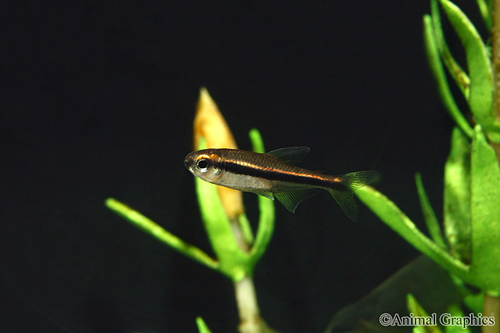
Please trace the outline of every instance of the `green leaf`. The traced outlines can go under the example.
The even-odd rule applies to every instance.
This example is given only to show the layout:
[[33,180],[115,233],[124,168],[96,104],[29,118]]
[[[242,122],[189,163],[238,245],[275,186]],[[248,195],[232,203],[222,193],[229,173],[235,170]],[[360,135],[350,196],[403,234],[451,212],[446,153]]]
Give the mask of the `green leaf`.
[[[259,207],[260,211],[259,224],[255,242],[250,252],[251,260],[255,263],[262,257],[272,237],[274,229],[275,214],[274,207],[274,201],[262,196],[258,196]],[[264,153],[265,149],[261,135],[257,129],[252,129],[249,134],[254,151],[260,153]]]
[[265,153],[265,149],[263,141],[260,132],[255,128],[254,128],[249,131],[249,136],[251,140],[252,144],[252,148],[254,152],[261,153],[261,154]]
[[[465,329],[462,325],[446,325],[445,328],[445,332],[448,333],[467,333],[471,332],[468,325]],[[453,304],[448,308],[447,312],[450,316],[451,317],[464,317],[464,313],[463,312],[458,304]]]
[[411,220],[391,201],[381,193],[369,186],[357,189],[356,194],[362,202],[366,205],[387,225],[396,232],[419,251],[426,255],[451,273],[461,277],[466,277],[469,270],[468,266],[464,265],[461,261],[453,257],[419,231]]
[[[451,273],[464,281],[477,287],[492,296],[500,296],[500,248],[497,244],[500,244],[500,170],[494,149],[489,146],[479,124],[475,129],[472,143],[471,164],[471,200],[472,250],[471,265],[468,266],[441,249],[418,230],[410,219],[401,212],[396,205],[382,194],[371,187],[360,188],[356,193],[360,199],[384,222],[412,245]],[[458,137],[454,140],[456,146],[461,147],[463,138]],[[465,152],[454,154],[452,159]],[[462,158],[458,158],[459,163],[464,163]]]
[[410,292],[407,296],[407,304],[408,310],[415,316],[413,317],[418,317],[427,318],[428,322],[424,323],[427,325],[418,326],[414,327],[413,333],[414,332],[439,333],[442,331],[436,326],[431,326],[433,320],[418,302],[414,296]]
[[[274,206],[273,201],[263,197],[259,197],[260,218],[256,237],[251,249],[248,253],[243,252],[239,247],[235,239],[228,219],[221,203],[215,186],[198,178],[195,178],[196,190],[200,207],[203,222],[213,249],[220,263],[220,271],[229,277],[234,281],[239,281],[246,275],[251,275],[253,268],[264,253],[271,239],[274,228]],[[255,150],[258,152],[264,152],[264,147],[262,139],[258,130],[254,129],[250,131],[249,135]],[[242,223],[242,229],[245,234],[245,228],[250,228],[246,217],[238,222]],[[204,149],[202,145],[199,149]]]
[[208,327],[202,318],[203,317],[197,317],[196,320],[196,322],[199,333],[211,333],[210,329]]
[[238,215],[238,220],[237,222],[239,225],[241,229],[243,236],[244,240],[249,244],[251,244],[254,240],[252,231],[249,220],[248,219],[245,213]]
[[245,255],[239,247],[232,231],[230,221],[226,215],[215,186],[196,177],[195,180],[195,185],[203,223],[212,247],[220,264],[220,271],[235,281],[242,279],[253,268],[248,266],[248,261]]
[[414,314],[414,316],[427,316],[427,314],[426,312],[421,306],[415,298],[410,292],[408,295],[407,293],[407,305],[409,312]]
[[454,4],[447,0],[440,0],[442,7],[454,29],[458,35],[465,49],[469,75],[471,80],[470,91],[468,102],[470,109],[475,118],[476,122],[489,130],[497,126],[493,111],[493,76],[487,49],[474,26],[463,12]]
[[488,31],[491,31],[492,27],[492,20],[493,2],[492,0],[488,0],[487,2],[484,0],[477,0],[478,7],[484,22]]
[[468,76],[451,54],[445,40],[444,35],[441,24],[441,16],[440,14],[438,0],[431,0],[431,10],[432,22],[434,30],[436,43],[442,60],[447,68],[450,75],[455,81],[466,99],[467,100],[469,99],[470,89],[470,79]]
[[443,66],[440,55],[433,26],[432,18],[428,15],[424,15],[423,19],[424,31],[424,39],[429,65],[436,81],[439,94],[444,105],[450,115],[457,125],[470,137],[472,137],[473,130],[459,109],[454,99],[449,86]]
[[471,211],[472,233],[472,257],[470,273],[475,285],[492,296],[500,296],[500,188],[500,170],[494,149],[488,144],[479,124],[475,129],[472,143],[471,166]]
[[462,302],[473,312],[477,313],[481,312],[483,300],[483,292],[478,292],[474,290],[467,284],[461,279],[450,273],[450,277],[457,289],[461,293]]
[[219,263],[197,247],[186,242],[170,233],[154,222],[141,214],[118,201],[112,198],[108,198],[105,202],[105,205],[116,213],[123,217],[137,227],[150,234],[155,238],[177,251],[198,262],[218,271],[220,270]]
[[[220,200],[216,186],[195,176],[195,186],[199,205],[203,223],[213,250],[220,264],[220,271],[234,281],[239,281],[252,272],[253,265],[250,261],[248,255],[242,251],[238,245],[231,227],[231,223],[227,216]],[[206,141],[202,138],[199,149],[205,149]]]
[[272,237],[274,229],[274,222],[275,216],[274,209],[274,205],[273,201],[265,197],[259,196],[258,199],[260,212],[259,225],[255,242],[252,247],[250,254],[252,262],[256,263],[262,256],[265,252],[270,241]]
[[454,127],[451,138],[451,149],[445,165],[444,176],[444,200],[443,204],[445,233],[451,248],[451,253],[465,263],[470,263],[471,257],[471,227],[470,204],[470,154],[469,141],[458,127]]
[[467,308],[471,310],[471,312],[478,313],[482,312],[483,305],[484,299],[484,293],[480,292],[475,294],[470,294],[464,298],[463,302]]
[[441,230],[438,221],[427,196],[423,185],[420,173],[416,173],[415,178],[416,184],[421,206],[422,212],[428,228],[431,237],[437,245],[444,249],[447,249],[447,246],[443,238]]
[[[212,184],[195,177],[195,186],[202,220],[210,242],[220,264],[220,271],[234,281],[241,280],[253,268],[248,266],[248,259],[239,247],[233,233],[230,222],[221,203],[216,186]],[[206,146],[206,141],[202,139],[198,148],[203,150]]]

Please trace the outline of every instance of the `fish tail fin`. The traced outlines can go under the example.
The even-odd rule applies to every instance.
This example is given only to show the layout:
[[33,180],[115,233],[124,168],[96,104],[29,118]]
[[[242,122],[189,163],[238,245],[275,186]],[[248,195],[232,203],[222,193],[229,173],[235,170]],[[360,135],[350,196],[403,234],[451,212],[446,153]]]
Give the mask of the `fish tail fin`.
[[354,199],[354,192],[360,188],[378,181],[380,178],[380,173],[377,171],[372,170],[368,171],[362,171],[349,173],[341,176],[336,176],[332,177],[335,185],[327,189],[346,215],[353,221],[357,221],[358,215],[357,205]]

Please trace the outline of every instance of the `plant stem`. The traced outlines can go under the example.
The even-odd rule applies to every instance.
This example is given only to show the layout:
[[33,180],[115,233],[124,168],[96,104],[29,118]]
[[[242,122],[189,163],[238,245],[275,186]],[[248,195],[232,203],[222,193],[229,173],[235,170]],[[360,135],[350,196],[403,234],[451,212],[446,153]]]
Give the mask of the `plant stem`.
[[[494,89],[493,110],[495,118],[500,121],[500,0],[493,0],[492,23],[493,21],[492,30],[492,69],[493,73]],[[495,150],[495,151],[500,164],[500,144],[494,143],[490,143]]]
[[500,119],[500,59],[500,0],[494,0],[492,16],[493,16],[492,39],[492,65],[494,84],[494,113],[496,119]]
[[259,310],[254,286],[252,278],[250,276],[246,276],[241,280],[235,283],[235,294],[240,318],[239,331],[243,333],[258,332],[262,332],[262,321]]
[[241,321],[238,328],[240,333],[275,333],[278,332],[268,326],[261,318],[257,302],[254,285],[251,276],[246,276],[245,278],[235,283],[235,291],[239,314]]
[[488,326],[482,326],[482,333],[498,333],[500,328],[498,321],[500,317],[500,297],[496,296],[491,296],[486,293],[484,294],[483,309],[483,317],[490,317],[490,316],[494,317],[494,325]]
[[[500,120],[500,0],[493,0],[492,23],[493,21],[492,30],[492,66],[494,85],[494,100],[493,104],[494,110],[494,115],[497,120]],[[498,322],[500,319],[500,297],[496,296],[492,296],[486,293],[484,294],[483,309],[483,316],[494,316],[494,326],[482,326],[482,333],[499,332],[500,326]],[[495,151],[500,164],[500,144],[494,143],[490,143]]]
[[248,252],[250,250],[250,246],[245,239],[244,235],[243,230],[239,221],[237,217],[230,219],[231,228],[234,236],[238,245],[244,252]]
[[[269,329],[260,316],[260,312],[257,301],[253,280],[250,275],[246,275],[244,278],[234,283],[236,301],[240,319],[240,323],[238,328],[240,333],[256,333],[273,332],[273,330]],[[246,241],[240,224],[237,218],[230,219],[231,227],[235,238],[238,245],[243,251],[248,252],[250,251],[250,244]]]

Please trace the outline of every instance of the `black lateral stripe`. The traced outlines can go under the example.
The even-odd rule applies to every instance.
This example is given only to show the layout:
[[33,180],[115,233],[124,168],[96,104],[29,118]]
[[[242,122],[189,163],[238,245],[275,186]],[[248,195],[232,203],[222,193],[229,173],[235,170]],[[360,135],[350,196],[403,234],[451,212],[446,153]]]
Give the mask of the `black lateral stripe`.
[[325,179],[310,176],[306,173],[293,172],[289,171],[284,171],[277,169],[267,168],[256,165],[248,164],[244,164],[229,160],[227,160],[215,165],[225,170],[237,174],[245,175],[262,178],[269,180],[281,181],[316,186],[323,186],[332,187],[333,183]]

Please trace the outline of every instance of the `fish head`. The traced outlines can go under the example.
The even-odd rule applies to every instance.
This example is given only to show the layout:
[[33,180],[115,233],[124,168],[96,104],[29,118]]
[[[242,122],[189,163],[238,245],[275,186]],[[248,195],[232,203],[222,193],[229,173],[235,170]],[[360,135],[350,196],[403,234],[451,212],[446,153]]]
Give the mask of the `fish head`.
[[205,181],[213,183],[217,183],[222,175],[222,170],[217,166],[219,161],[220,157],[217,153],[208,149],[209,150],[202,150],[193,152],[189,154],[185,157],[184,164],[187,169],[195,176]]

